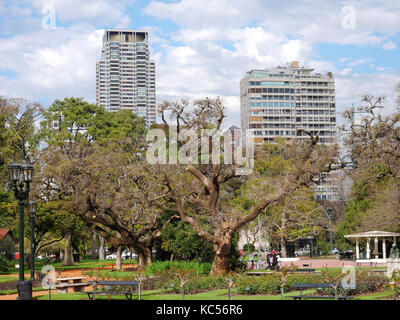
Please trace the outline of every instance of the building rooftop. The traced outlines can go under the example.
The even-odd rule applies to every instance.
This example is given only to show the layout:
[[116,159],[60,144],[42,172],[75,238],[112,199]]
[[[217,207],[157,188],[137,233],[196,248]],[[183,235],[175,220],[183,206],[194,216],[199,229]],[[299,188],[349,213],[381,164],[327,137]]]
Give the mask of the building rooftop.
[[0,241],[3,240],[4,240],[4,239],[10,230],[11,229],[0,229]]
[[383,237],[399,237],[400,235],[400,233],[389,232],[383,231],[367,231],[369,232],[364,232],[346,235],[343,236],[346,238],[364,238]]

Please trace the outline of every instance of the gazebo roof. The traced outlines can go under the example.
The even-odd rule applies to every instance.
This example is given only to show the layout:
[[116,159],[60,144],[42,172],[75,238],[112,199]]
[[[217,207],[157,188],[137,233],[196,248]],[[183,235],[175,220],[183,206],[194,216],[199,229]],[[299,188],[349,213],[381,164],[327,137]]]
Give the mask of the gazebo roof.
[[400,233],[389,232],[383,231],[367,231],[369,232],[356,233],[354,234],[344,235],[345,238],[364,238],[383,237],[400,237]]

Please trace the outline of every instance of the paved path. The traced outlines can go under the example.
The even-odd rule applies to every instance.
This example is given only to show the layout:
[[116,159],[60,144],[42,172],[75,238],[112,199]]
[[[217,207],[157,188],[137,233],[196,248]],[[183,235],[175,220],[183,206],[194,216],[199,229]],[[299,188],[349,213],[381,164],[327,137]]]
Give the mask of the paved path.
[[[324,267],[333,268],[340,268],[344,266],[352,266],[357,267],[357,263],[354,261],[343,260],[335,259],[306,259],[302,258],[300,261],[290,262],[282,262],[283,266],[290,266],[292,262],[295,266],[303,267],[304,264],[309,264],[310,269],[311,268],[326,268]],[[375,265],[376,264],[371,265],[370,263],[362,263],[361,266],[364,267],[371,267],[369,266],[375,267]],[[376,267],[385,267],[388,265],[385,263],[377,263]]]

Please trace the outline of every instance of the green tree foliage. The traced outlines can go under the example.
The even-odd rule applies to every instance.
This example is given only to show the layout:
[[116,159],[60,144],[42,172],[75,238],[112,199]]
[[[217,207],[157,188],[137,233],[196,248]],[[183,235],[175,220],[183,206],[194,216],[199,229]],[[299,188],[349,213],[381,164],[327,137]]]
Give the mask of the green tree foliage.
[[[73,248],[77,249],[82,246],[86,236],[84,224],[78,212],[74,211],[70,205],[66,206],[72,196],[79,186],[72,183],[83,183],[76,180],[79,168],[90,170],[95,167],[94,161],[102,159],[102,153],[114,152],[108,148],[109,141],[120,141],[120,145],[125,147],[120,151],[133,153],[141,147],[137,142],[141,140],[145,132],[145,124],[143,119],[138,117],[129,111],[107,112],[103,107],[88,103],[81,98],[70,97],[63,100],[56,100],[48,110],[44,112],[39,136],[46,144],[37,165],[38,181],[36,185],[36,197],[49,203],[63,218],[54,221],[55,237],[64,237],[65,249],[68,254],[64,257],[70,261],[64,261],[65,265],[73,263],[72,254]],[[104,148],[103,151],[96,154],[96,159],[90,156],[96,148]],[[48,225],[48,220],[44,219],[42,236]],[[97,184],[96,175],[101,172],[93,172],[92,181]],[[104,188],[116,181],[105,181]],[[93,189],[83,189],[86,191],[97,192]],[[85,163],[85,168],[80,165]],[[111,174],[112,168],[108,169]],[[46,237],[51,234],[47,233]]]
[[[208,262],[211,262],[213,258],[213,251],[211,243],[210,243],[202,238],[194,231],[190,225],[182,223],[181,221],[173,220],[163,228],[161,237],[156,242],[154,247],[156,251],[156,255],[155,258],[161,260],[180,260]],[[166,221],[178,213],[174,212],[166,212],[163,216],[163,220]]]
[[[354,168],[351,172],[354,183],[351,197],[347,204],[344,222],[338,226],[335,238],[345,247],[346,243],[342,235],[358,231],[384,230],[389,231],[400,231],[400,208],[399,204],[400,196],[400,109],[386,116],[382,115],[381,111],[384,107],[384,98],[364,95],[361,106],[356,109],[347,110],[344,115],[348,120],[351,126],[344,128],[349,133],[345,141],[349,153],[348,157],[352,160]],[[362,112],[361,121],[353,121],[354,112]]]
[[38,147],[40,142],[37,138],[35,131],[35,123],[39,118],[43,108],[37,103],[32,103],[24,99],[9,99],[4,97],[0,97],[0,227],[9,228],[14,232],[18,226],[16,212],[17,203],[8,185],[9,183],[8,166],[15,155],[17,161],[21,162],[26,158],[34,162],[40,153]]
[[56,100],[48,110],[44,114],[41,133],[45,140],[49,145],[64,148],[80,142],[85,142],[89,143],[93,141],[104,142],[109,139],[115,140],[128,138],[135,139],[139,136],[143,135],[145,131],[145,123],[143,119],[137,116],[128,110],[124,110],[116,112],[107,112],[103,107],[88,103],[81,98],[75,98],[73,97],[62,100]]
[[286,246],[287,243],[302,239],[306,237],[319,235],[324,228],[328,226],[328,221],[323,209],[315,199],[312,191],[307,188],[300,188],[281,201],[272,206],[267,208],[263,223],[269,226],[268,232],[271,238],[280,241],[281,245],[281,252],[283,257],[287,257]]
[[14,155],[18,161],[19,160],[29,157],[33,162],[37,156],[39,141],[35,133],[35,123],[39,118],[43,108],[37,103],[32,103],[24,99],[9,99],[0,97],[0,179],[7,181],[7,169],[8,165],[11,161]]

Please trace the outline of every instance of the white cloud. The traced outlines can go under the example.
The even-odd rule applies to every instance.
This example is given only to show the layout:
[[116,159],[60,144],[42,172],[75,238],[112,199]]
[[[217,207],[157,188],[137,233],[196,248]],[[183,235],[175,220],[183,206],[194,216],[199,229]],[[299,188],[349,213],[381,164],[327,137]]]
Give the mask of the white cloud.
[[143,11],[147,14],[151,15],[159,19],[170,19],[175,23],[180,25],[201,28],[211,25],[221,27],[234,27],[241,26],[249,22],[253,19],[253,14],[257,16],[257,12],[260,8],[260,0],[254,0],[245,2],[241,0],[209,0],[205,1],[187,0],[182,0],[177,2],[166,3],[159,1],[152,1]]
[[383,50],[395,50],[397,48],[396,44],[390,41],[385,43],[384,43],[382,47]]
[[[375,1],[348,1],[348,3],[342,3],[338,1],[320,2],[305,0],[290,0],[279,2],[272,0],[254,0],[250,1],[234,0],[210,0],[206,2],[195,0],[183,0],[175,2],[152,1],[143,12],[159,19],[168,19],[185,28],[203,29],[203,33],[214,28],[223,29],[238,27],[256,21],[267,30],[276,34],[285,34],[295,36],[310,42],[324,42],[359,45],[364,44],[379,45],[385,38],[376,34],[383,33],[393,34],[400,31],[400,6],[399,2],[389,0]],[[355,29],[343,28],[343,21],[346,17],[342,10],[345,5],[353,5],[355,10]]]
[[357,106],[360,102],[362,95],[367,93],[377,96],[381,95],[387,97],[386,106],[387,112],[389,112],[395,108],[395,87],[397,83],[400,83],[400,74],[396,73],[378,73],[374,74],[349,74],[344,76],[339,75],[336,80],[336,89],[337,107],[338,113],[342,113],[347,108],[351,107],[353,103]]
[[90,22],[105,24],[116,24],[122,27],[129,25],[130,21],[129,17],[124,12],[125,7],[133,1],[100,0],[84,0],[86,1],[78,0],[32,0],[32,7],[36,9],[40,13],[42,8],[47,5],[55,7],[56,17],[62,22],[67,22],[72,21],[75,23],[84,23],[86,24]]
[[[395,83],[400,81],[395,73],[355,74],[353,70],[360,65],[375,62],[364,56],[358,59],[348,58],[345,51],[340,62],[342,67],[338,68],[335,61],[321,61],[314,51],[317,43],[351,44],[362,46],[379,46],[385,50],[397,48],[390,38],[400,31],[400,2],[396,0],[345,1],[356,9],[355,29],[345,29],[342,25],[344,2],[334,1],[319,3],[309,0],[290,0],[278,2],[270,0],[209,0],[205,1],[191,0],[181,0],[170,2],[153,1],[143,10],[146,14],[161,20],[166,19],[178,24],[178,30],[169,33],[157,26],[140,26],[150,31],[151,56],[156,62],[157,81],[157,100],[187,97],[222,96],[226,102],[229,113],[228,124],[240,125],[239,82],[247,70],[276,66],[292,60],[298,60],[301,64],[313,67],[319,72],[332,71],[337,79],[337,102],[339,111],[354,102],[365,92],[392,94]],[[82,96],[93,102],[95,94],[95,63],[100,57],[102,31],[97,30],[106,25],[113,27],[126,27],[132,22],[126,11],[127,7],[136,5],[133,1],[95,0],[33,0],[31,7],[14,5],[12,13],[16,18],[13,27],[19,28],[17,22],[24,21],[24,33],[1,39],[0,54],[0,69],[14,70],[18,74],[13,80],[0,75],[0,88],[4,94],[27,97],[35,100],[44,97],[49,101],[71,95]],[[58,25],[55,31],[42,30],[40,22],[40,10],[47,3],[55,6]],[[0,17],[10,12],[0,5]],[[6,27],[0,34],[7,33]],[[30,16],[34,11],[38,16]]]
[[94,102],[95,84],[95,63],[100,57],[102,31],[84,29],[84,33],[80,27],[72,27],[66,29],[58,28],[54,31],[40,30],[30,34],[11,38],[3,39],[0,49],[0,69],[11,69],[18,74],[14,79],[0,78],[0,86],[6,95],[21,96],[35,100],[44,97],[50,101],[56,98],[62,98],[66,96],[84,96]]

